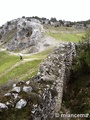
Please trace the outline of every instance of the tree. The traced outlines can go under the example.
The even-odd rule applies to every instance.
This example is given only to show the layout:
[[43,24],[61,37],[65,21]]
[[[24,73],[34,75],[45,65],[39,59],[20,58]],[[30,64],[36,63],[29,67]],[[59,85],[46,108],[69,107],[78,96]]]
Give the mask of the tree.
[[53,22],[57,22],[57,20],[54,16],[54,19],[53,17],[49,20]]
[[46,20],[46,18],[44,17],[40,18],[43,20]]
[[60,24],[63,25],[65,23],[61,20],[59,20]]

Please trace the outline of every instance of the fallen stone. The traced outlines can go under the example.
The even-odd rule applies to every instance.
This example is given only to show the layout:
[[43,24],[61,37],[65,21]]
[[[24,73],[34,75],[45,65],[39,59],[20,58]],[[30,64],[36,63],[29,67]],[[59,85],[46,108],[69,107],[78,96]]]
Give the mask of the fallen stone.
[[24,92],[29,93],[32,91],[32,87],[30,86],[24,86],[23,89]]
[[16,87],[16,84],[13,84],[13,87]]
[[3,96],[10,96],[11,94],[12,93],[7,93]]
[[1,103],[0,104],[0,109],[8,109],[8,108],[5,104]]
[[21,88],[19,87],[15,87],[11,90],[14,92],[18,92],[18,94],[21,90]]
[[26,106],[27,103],[26,100],[22,99],[19,101],[18,101],[15,108],[20,109],[25,106]]
[[27,81],[26,84],[29,85],[30,83],[30,81]]

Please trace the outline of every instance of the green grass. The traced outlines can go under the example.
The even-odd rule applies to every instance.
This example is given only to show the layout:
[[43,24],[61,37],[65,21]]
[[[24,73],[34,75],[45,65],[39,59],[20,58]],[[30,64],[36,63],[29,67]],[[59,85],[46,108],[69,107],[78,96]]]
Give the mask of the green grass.
[[[29,79],[30,78],[36,75],[37,75],[38,69],[39,68],[35,69],[31,69],[31,70],[27,72],[29,73],[25,75],[25,73],[22,79],[23,80]],[[38,66],[39,66],[39,65],[38,64]]]
[[17,56],[12,56],[8,54],[5,52],[0,52],[0,74],[5,71],[5,70],[9,68],[14,64],[19,61],[19,57]]
[[49,25],[44,25],[44,28],[50,31],[56,31],[60,32],[63,31],[67,31],[67,30],[71,32],[75,31],[77,30],[73,27],[67,27],[59,26],[61,27],[56,27]]
[[35,61],[31,61],[24,63],[26,64],[22,64],[12,69],[12,71],[8,72],[6,75],[1,77],[0,80],[0,84],[6,83],[7,82],[11,80],[20,80],[20,78],[25,79],[31,77],[36,74],[40,63],[41,63],[41,60],[33,60]]
[[44,25],[44,27],[47,31],[47,33],[46,34],[56,39],[56,40],[63,41],[73,42],[77,42],[80,41],[82,36],[84,36],[85,32],[85,30],[82,30],[76,29],[73,27],[67,27],[59,26],[61,27],[56,27],[49,25]]
[[81,39],[81,37],[85,34],[83,33],[78,33],[80,34],[76,33],[57,33],[59,32],[55,33],[49,32],[48,34],[54,38],[61,41],[75,42],[79,42]]
[[[26,79],[31,77],[37,74],[38,68],[42,60],[46,58],[48,54],[50,54],[53,50],[55,48],[49,48],[49,49],[33,55],[29,56],[22,57],[24,58],[22,59],[35,58],[39,58],[39,60],[35,60],[23,63],[24,64],[21,64],[18,66],[14,68],[10,71],[4,75],[0,77],[0,84],[2,84],[6,83],[11,80],[26,80]],[[1,74],[5,73],[3,72],[7,70],[17,63],[20,62],[19,56],[10,55],[10,54],[4,51],[2,52],[0,52],[0,74]]]

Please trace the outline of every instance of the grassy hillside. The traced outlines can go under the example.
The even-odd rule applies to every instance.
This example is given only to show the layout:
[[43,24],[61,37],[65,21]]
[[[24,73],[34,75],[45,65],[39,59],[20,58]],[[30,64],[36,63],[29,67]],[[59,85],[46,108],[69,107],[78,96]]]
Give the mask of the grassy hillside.
[[9,81],[10,80],[21,80],[25,79],[29,77],[33,77],[31,76],[36,74],[34,73],[36,73],[38,69],[38,65],[40,64],[41,60],[33,60],[35,61],[26,62],[25,64],[21,64],[18,66],[17,66],[14,68],[9,72],[5,75],[0,78],[0,83],[4,83]]
[[72,27],[61,27],[63,26],[57,27],[46,25],[44,25],[44,27],[47,31],[47,35],[48,35],[56,39],[56,40],[63,41],[73,42],[77,42],[81,40],[81,37],[84,36],[85,32],[85,30],[76,29]]
[[9,68],[14,64],[19,61],[19,57],[17,56],[12,56],[5,52],[0,52],[0,75],[2,73]]
[[82,36],[83,36],[83,33],[78,33],[80,34],[76,33],[55,33],[49,32],[49,35],[58,40],[63,41],[72,42],[76,42],[80,41]]
[[11,55],[9,53],[4,51],[0,52],[0,84],[3,84],[9,82],[7,81],[16,80],[14,81],[19,80],[24,80],[33,76],[37,74],[38,68],[39,66],[42,61],[43,60],[45,59],[47,55],[51,53],[51,51],[55,48],[50,48],[46,50],[36,54],[28,56],[23,56],[23,60],[21,61],[20,62],[19,56]]
[[[38,58],[40,60],[34,60],[23,63],[20,63],[19,56],[16,56],[8,54],[8,52],[0,52],[0,84],[2,84],[8,82],[8,81],[13,79],[16,80],[23,80],[36,74],[37,72],[38,67],[41,61],[47,57],[47,55],[55,48],[51,48],[49,49],[48,49],[44,51],[30,56],[24,57],[24,59],[34,58]],[[47,31],[46,34],[47,35],[51,36],[57,40],[61,41],[65,41],[78,42],[84,34],[84,31],[80,30],[77,31],[75,28],[69,27],[70,28],[64,27],[56,27],[50,26],[45,25],[44,27],[46,30]],[[6,43],[11,40],[14,36],[16,32],[16,29],[14,29],[4,36],[5,43]],[[18,64],[18,63],[20,64],[16,66],[15,65]],[[12,67],[14,68],[12,68],[11,70],[11,66]],[[14,66],[16,67],[13,67],[13,66]]]

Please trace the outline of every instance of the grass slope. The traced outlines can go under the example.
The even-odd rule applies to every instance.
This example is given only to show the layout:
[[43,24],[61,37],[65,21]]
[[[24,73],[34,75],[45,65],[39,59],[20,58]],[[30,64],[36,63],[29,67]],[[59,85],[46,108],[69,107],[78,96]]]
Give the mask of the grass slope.
[[[32,59],[34,60],[31,61],[29,61],[25,62],[24,64],[23,60],[21,61],[20,62],[19,56],[10,55],[9,53],[5,52],[0,52],[0,76],[1,74],[0,79],[0,84],[3,84],[8,82],[12,80],[12,81],[16,80],[14,81],[19,80],[24,80],[29,78],[37,74],[38,68],[40,64],[42,61],[43,60],[45,59],[47,55],[51,53],[51,51],[55,48],[50,48],[46,50],[36,54],[29,56],[23,56],[23,59],[28,59],[26,60],[31,59]],[[17,64],[17,63],[21,63],[20,64],[16,66],[12,69],[11,68],[13,66]],[[11,69],[10,71],[6,72],[8,69]],[[35,58],[36,58],[40,60],[35,60],[34,59]],[[6,73],[6,74],[3,73],[7,72]]]
[[80,34],[76,33],[55,33],[49,32],[49,35],[58,40],[63,41],[72,42],[76,42],[80,41],[82,36],[83,36],[83,33],[78,33]]
[[48,25],[44,25],[44,27],[47,31],[47,33],[46,34],[56,39],[56,40],[63,41],[73,42],[77,42],[81,40],[81,37],[83,37],[85,33],[85,30],[76,29],[73,27],[65,27],[59,26],[61,27],[56,27]]
[[[22,64],[16,67],[11,71],[6,74],[6,75],[1,77],[0,80],[1,85],[3,83],[5,83],[11,80],[20,80],[20,78],[25,79],[29,77],[33,77],[31,76],[36,73],[38,69],[38,65],[40,64],[41,60],[33,60],[35,61],[31,61],[24,63],[26,64]],[[27,76],[24,75],[27,74]]]
[[2,73],[14,64],[19,61],[19,57],[17,56],[12,56],[3,51],[4,52],[0,52],[0,75]]

